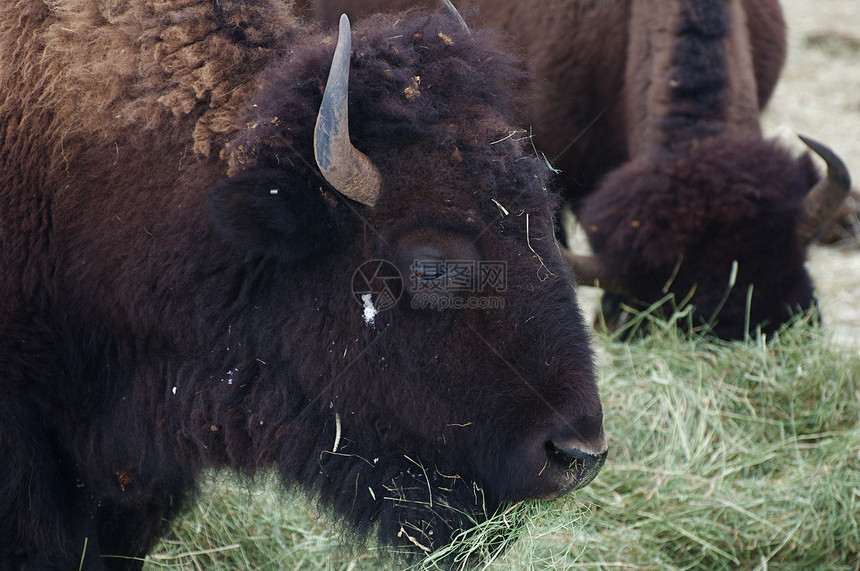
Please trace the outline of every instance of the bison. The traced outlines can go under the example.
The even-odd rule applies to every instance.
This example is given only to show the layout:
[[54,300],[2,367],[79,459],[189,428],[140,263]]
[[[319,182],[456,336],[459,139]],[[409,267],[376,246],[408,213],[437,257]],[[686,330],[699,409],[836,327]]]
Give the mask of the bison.
[[[471,0],[484,24],[504,28],[517,39],[535,77],[528,96],[535,143],[560,168],[565,193],[586,233],[597,258],[567,254],[581,281],[606,288],[602,306],[611,326],[619,326],[630,315],[624,308],[644,309],[666,298],[695,307],[691,325],[724,338],[741,338],[759,326],[765,333],[774,331],[794,314],[814,304],[810,277],[804,268],[807,243],[838,208],[851,185],[847,171],[838,157],[822,145],[813,143],[813,150],[827,157],[829,175],[821,182],[808,156],[797,157],[762,136],[759,117],[776,84],[786,56],[785,23],[777,0],[685,0],[525,1]],[[334,10],[346,9],[349,14],[419,4],[419,0],[308,0],[306,10],[326,22]]]
[[[300,20],[282,0],[59,0],[9,0],[0,6],[0,477],[0,569],[137,569],[170,520],[188,504],[202,469],[226,467],[248,476],[271,466],[288,485],[298,485],[359,532],[421,552],[436,549],[507,501],[559,496],[587,484],[602,466],[607,450],[590,343],[567,268],[552,234],[558,200],[546,189],[550,172],[517,127],[527,75],[496,32],[464,29],[456,20],[434,11],[368,18],[353,31],[344,17],[336,38]],[[428,290],[460,304],[419,304]],[[470,302],[482,295],[496,300],[492,310]]]

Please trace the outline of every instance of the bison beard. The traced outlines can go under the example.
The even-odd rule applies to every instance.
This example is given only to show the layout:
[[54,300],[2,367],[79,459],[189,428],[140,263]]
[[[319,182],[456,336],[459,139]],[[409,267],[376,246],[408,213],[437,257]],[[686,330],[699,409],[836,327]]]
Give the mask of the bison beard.
[[[372,164],[379,186],[356,194],[334,176],[327,185],[314,157],[314,131],[336,40],[298,20],[277,0],[163,2],[156,0],[118,2],[16,0],[0,8],[0,240],[0,569],[136,569],[174,515],[188,503],[202,469],[226,467],[247,475],[275,467],[287,485],[300,485],[364,535],[378,529],[379,539],[423,552],[438,547],[506,502],[558,496],[590,482],[602,465],[607,451],[591,352],[568,270],[552,237],[557,200],[546,189],[550,172],[510,120],[519,118],[526,75],[492,32],[467,30],[446,15],[427,12],[369,18],[352,33],[348,139]],[[410,286],[395,307],[376,313],[368,324],[351,290],[352,273],[368,259],[395,263],[406,287],[418,278],[411,267],[414,260],[504,263],[506,280],[482,291],[504,301],[504,310],[415,309]]]

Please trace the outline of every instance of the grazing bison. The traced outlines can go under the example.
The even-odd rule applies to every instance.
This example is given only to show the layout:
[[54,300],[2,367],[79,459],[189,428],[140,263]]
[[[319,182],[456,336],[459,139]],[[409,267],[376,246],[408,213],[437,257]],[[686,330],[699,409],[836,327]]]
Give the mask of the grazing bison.
[[[536,79],[530,88],[530,116],[536,143],[561,170],[567,196],[586,232],[597,259],[568,255],[583,282],[596,281],[613,292],[604,296],[603,307],[611,325],[619,325],[628,315],[622,307],[644,308],[670,295],[697,307],[692,323],[724,338],[740,338],[757,325],[767,332],[776,329],[794,313],[813,304],[811,281],[804,267],[806,243],[839,206],[850,184],[842,162],[819,144],[814,147],[830,160],[830,176],[821,182],[808,156],[797,158],[761,136],[759,116],[774,88],[786,56],[785,25],[777,0],[689,0],[521,1],[472,0],[485,24],[505,28],[519,41]],[[333,10],[348,7],[348,14],[420,3],[416,0],[311,0],[307,10],[316,17],[328,21]]]
[[[0,551],[0,569],[135,569],[192,491],[202,468],[226,466],[246,475],[273,466],[287,483],[297,483],[364,533],[420,551],[437,548],[505,501],[558,496],[590,482],[605,461],[606,445],[588,335],[551,228],[557,202],[546,192],[547,168],[514,125],[526,74],[491,31],[467,31],[445,15],[426,12],[369,18],[352,33],[345,18],[337,39],[308,27],[280,0],[127,0],[9,0],[0,7]],[[493,296],[504,310],[439,310],[413,303],[427,289],[465,302],[477,295]],[[496,277],[466,291],[452,268],[479,267],[496,267]],[[388,272],[366,271],[370,260]]]

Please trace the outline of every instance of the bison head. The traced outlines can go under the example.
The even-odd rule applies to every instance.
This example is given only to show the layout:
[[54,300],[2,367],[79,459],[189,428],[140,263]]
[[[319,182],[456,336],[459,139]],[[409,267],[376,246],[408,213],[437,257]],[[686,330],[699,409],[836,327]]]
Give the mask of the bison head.
[[602,306],[610,326],[619,326],[628,315],[623,306],[642,310],[661,300],[673,299],[676,304],[689,303],[694,309],[692,325],[726,339],[742,338],[758,326],[770,333],[814,303],[812,282],[804,266],[807,243],[839,206],[851,186],[843,163],[828,148],[805,138],[808,145],[828,161],[828,177],[820,181],[808,154],[796,159],[774,143],[755,138],[743,139],[720,136],[691,143],[683,152],[656,151],[655,156],[637,158],[607,176],[598,191],[586,201],[579,216],[595,252],[596,261],[570,255],[573,264],[608,288]]
[[298,481],[364,531],[377,527],[381,540],[434,549],[505,502],[558,496],[590,482],[605,461],[606,444],[588,334],[577,306],[572,280],[552,235],[556,199],[547,192],[548,167],[534,156],[526,134],[510,126],[525,79],[520,67],[498,49],[489,32],[471,32],[441,15],[415,13],[405,19],[372,17],[353,36],[344,17],[329,78],[324,78],[334,45],[321,42],[264,71],[258,95],[245,109],[245,129],[225,152],[236,174],[212,191],[211,211],[231,250],[250,266],[235,294],[246,300],[244,344],[232,350],[254,364],[242,401],[223,444],[208,447],[239,467],[274,462],[287,481]]

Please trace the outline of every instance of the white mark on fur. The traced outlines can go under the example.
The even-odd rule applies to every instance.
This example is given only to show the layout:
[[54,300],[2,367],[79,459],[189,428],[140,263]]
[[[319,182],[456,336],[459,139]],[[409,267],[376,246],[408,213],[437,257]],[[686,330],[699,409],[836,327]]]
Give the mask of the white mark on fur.
[[[226,377],[229,385],[233,385],[233,379],[232,377],[235,371],[237,374],[240,370],[237,368],[233,368],[235,369],[228,370],[225,374]],[[222,382],[223,383],[225,379],[221,377],[220,382]]]
[[372,327],[375,326],[375,317],[379,311],[373,306],[372,294],[363,294],[361,298],[364,304],[363,317],[367,325]]

